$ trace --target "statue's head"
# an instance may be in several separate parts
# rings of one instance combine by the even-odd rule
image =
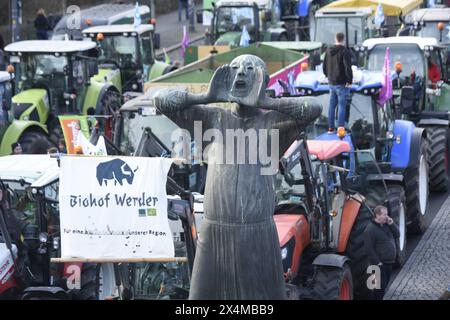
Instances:
[[[264,96],[265,90],[268,84],[269,78],[266,66],[263,60],[256,56],[245,54],[237,57],[230,62],[230,74],[231,88],[230,92],[232,96],[246,102],[246,104],[256,106],[259,99]]]

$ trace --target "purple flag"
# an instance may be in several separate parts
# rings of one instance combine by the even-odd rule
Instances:
[[[382,72],[382,87],[380,91],[378,102],[381,105],[385,105],[383,104],[391,98],[392,98],[393,94],[392,83],[390,65],[390,51],[388,46],[386,49],[383,69]]]
[[[184,59],[186,51],[187,48],[189,44],[189,40],[188,33],[187,34],[186,26],[183,26],[183,38],[181,44],[181,57]]]

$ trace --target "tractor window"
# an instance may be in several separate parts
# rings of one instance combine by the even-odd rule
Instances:
[[[100,44],[101,48],[101,53],[99,59],[100,63],[104,62],[113,61],[123,66],[132,62],[136,62],[137,56],[136,45],[136,41],[137,41],[135,36],[113,35],[105,35],[104,40],[102,40]]]
[[[357,93],[353,93],[351,103],[347,115],[349,117],[348,124],[348,128],[351,130],[356,149],[371,149],[374,145],[374,126],[373,107],[374,101],[372,97],[370,96]]]
[[[438,22],[426,22],[426,25],[422,27],[421,28],[417,33],[417,36],[422,37],[431,37],[439,40],[441,36],[440,32],[437,25],[438,25]],[[442,37],[443,38],[447,35],[443,34]]]
[[[321,42],[330,45],[335,43],[335,36],[337,32],[341,32],[345,34],[346,30],[346,25],[347,23],[348,32],[347,36],[349,47],[359,43],[362,43],[362,39],[364,31],[364,27],[363,22],[361,17],[343,18],[345,17],[327,17],[325,18],[317,18],[316,32],[315,41]]]
[[[257,30],[254,30],[256,24],[254,14],[253,7],[222,7],[218,9],[217,20],[217,27],[218,33],[235,32],[241,32],[244,25],[246,25],[247,31],[251,34]]]
[[[64,75],[65,69],[67,65],[67,58],[63,56],[57,57],[53,55],[43,54],[33,54],[29,55],[25,55],[22,60],[20,64],[16,65],[19,70],[18,74],[20,74],[20,80],[26,82],[30,84],[34,84],[38,81],[42,81],[43,80],[52,83],[52,79],[56,74],[60,74]]]
[[[415,82],[422,81],[425,73],[425,59],[419,47],[414,44],[391,44],[387,45],[376,45],[369,53],[367,64],[368,70],[375,71],[382,71],[383,67],[386,48],[388,45],[390,48],[390,62],[391,70],[394,71],[395,65],[399,61],[402,65],[402,71],[400,75],[400,79],[413,79],[415,73]]]
[[[152,40],[151,33],[145,33],[140,39],[140,48],[141,52],[142,62],[144,64],[150,65],[153,64],[154,57],[153,56],[153,42]]]
[[[83,63],[83,62],[78,60],[73,62],[73,77],[74,81],[77,85],[78,86],[82,85],[85,81],[85,67]]]
[[[3,82],[5,83],[0,83],[0,126],[5,124],[3,123],[8,120],[8,111],[11,107],[12,90],[12,86],[10,82]]]

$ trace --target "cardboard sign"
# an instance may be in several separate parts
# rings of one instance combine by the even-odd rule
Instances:
[[[174,257],[174,247],[167,215],[167,202],[166,187],[167,173],[173,160],[164,158],[116,157],[62,157],[61,162],[60,189],[59,199],[60,207],[61,237],[61,258],[80,258],[91,259],[110,258],[121,259],[144,258],[163,258]]]

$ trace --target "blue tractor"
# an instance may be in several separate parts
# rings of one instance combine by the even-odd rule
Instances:
[[[327,132],[328,125],[329,86],[323,73],[319,71],[307,71],[300,73],[295,81],[296,94],[314,96],[320,100],[323,107],[322,114],[308,130],[308,138],[318,140],[343,140],[349,143],[352,151],[348,155],[344,165],[349,171],[347,184],[364,195],[372,208],[380,203],[388,206],[389,214],[396,222],[400,230],[400,237],[397,242],[398,252],[397,265],[402,265],[406,257],[406,232],[420,233],[425,230],[425,218],[428,202],[428,174],[426,133],[423,128],[417,128],[412,121],[395,120],[393,99],[381,105],[377,102],[382,78],[381,72],[354,70],[354,82],[346,105],[346,132],[341,134]],[[348,256],[353,260],[366,259],[363,246],[363,232],[371,216],[361,216],[359,222],[354,225],[349,241]],[[361,288],[355,288],[355,295],[367,293],[367,287],[364,281],[358,281],[358,277],[367,279],[366,270],[352,270],[354,281]]]

